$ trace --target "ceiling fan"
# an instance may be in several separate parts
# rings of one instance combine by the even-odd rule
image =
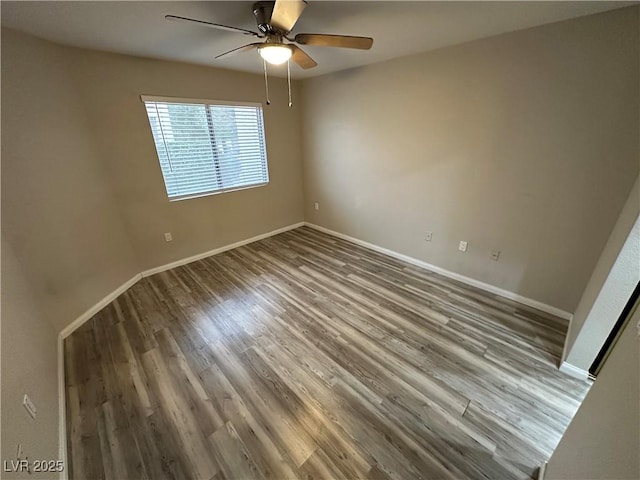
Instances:
[[[258,32],[241,28],[173,15],[165,15],[166,20],[180,21],[226,31],[241,33],[245,35],[265,40],[248,44],[218,55],[214,58],[218,59],[231,54],[257,49],[264,61],[274,65],[279,65],[291,60],[303,69],[314,68],[318,64],[296,44],[329,47],[350,48],[366,50],[370,49],[373,43],[373,38],[368,37],[337,35],[300,33],[291,38],[288,36],[307,5],[305,0],[276,0],[274,1],[259,1],[253,4],[253,13],[257,21]]]

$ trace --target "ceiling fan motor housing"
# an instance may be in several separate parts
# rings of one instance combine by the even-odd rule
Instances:
[[[275,33],[275,31],[270,24],[271,19],[275,3],[275,1],[259,1],[253,4],[253,12],[256,19],[257,25],[259,30],[264,34]],[[281,33],[287,33],[286,31]]]

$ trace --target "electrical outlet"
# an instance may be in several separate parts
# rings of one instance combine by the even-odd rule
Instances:
[[[37,410],[35,405],[28,396],[26,393],[23,398],[23,405],[24,407],[32,418],[35,419],[37,414]]]
[[[170,232],[166,232],[165,234],[164,232],[164,237],[166,242],[171,242],[172,240],[172,234]]]
[[[432,232],[427,232],[425,235],[425,241],[427,242],[431,242],[432,240]]]
[[[468,246],[468,242],[466,241],[460,241],[459,244],[458,250],[462,252],[466,252]]]
[[[320,203],[316,202],[314,204],[314,208],[317,212],[318,211],[320,207],[319,208],[319,204]]]
[[[498,261],[500,256],[501,252],[500,250],[493,250],[491,253],[491,259],[495,261]]]

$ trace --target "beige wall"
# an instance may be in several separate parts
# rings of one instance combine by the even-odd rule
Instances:
[[[640,307],[630,320],[590,390],[549,461],[545,476],[545,480],[624,479],[640,479],[640,341],[636,327],[640,322]]]
[[[29,456],[56,457],[55,332],[49,321],[59,330],[135,273],[303,220],[311,221],[572,312],[638,172],[638,8],[582,18],[321,77],[294,84],[296,107],[287,108],[285,80],[271,80],[272,105],[264,109],[271,183],[266,187],[178,202],[168,202],[140,94],[262,102],[265,89],[260,76],[184,64],[129,57],[57,46],[10,30],[2,29],[2,262],[3,458],[9,457],[17,438],[24,438]],[[33,395],[41,413],[38,423],[27,423],[18,400],[24,391]],[[467,254],[456,252],[458,240],[470,241]],[[491,249],[503,250],[499,263],[488,259]],[[432,243],[422,241],[426,231],[435,232]],[[304,155],[305,190],[303,199],[301,159]],[[175,241],[166,244],[162,234],[171,231]],[[320,211],[313,210],[313,201],[320,201]],[[35,424],[42,438],[35,439]]]
[[[303,85],[305,220],[426,261],[435,265],[571,312],[576,306],[638,172],[639,39],[637,7],[562,22],[306,80]],[[456,251],[459,240],[469,241],[467,253]],[[490,259],[492,249],[503,251],[498,263]],[[433,242],[424,242],[425,232],[433,231]],[[312,208],[315,201],[321,203],[319,212]]]
[[[11,247],[2,236],[1,287],[2,323],[0,328],[2,373],[1,380],[1,401],[2,405],[1,426],[1,459],[7,461],[16,460],[17,444],[22,444],[23,454],[31,459],[58,460],[58,396],[57,373],[56,332],[46,315],[36,307],[36,298]],[[37,417],[33,420],[21,405],[25,392],[36,405]],[[3,473],[2,478],[51,478],[52,475],[36,475]]]
[[[298,85],[294,82],[294,108],[287,107],[286,80],[272,78],[270,84],[272,105],[264,107],[264,113],[270,183],[264,187],[176,202],[168,202],[141,94],[259,102],[264,102],[264,84],[261,76],[171,62],[166,62],[59,46],[3,28],[2,137],[2,229],[16,249],[50,319],[61,329],[136,273],[286,226],[303,220],[302,179]],[[172,232],[173,242],[165,242],[163,232]]]
[[[287,107],[286,80],[271,79],[272,104],[264,112],[270,183],[265,187],[171,203],[167,199],[144,107],[138,96],[144,94],[259,102],[265,100],[261,76],[62,47],[6,28],[2,33],[2,459],[13,460],[17,442],[22,442],[29,458],[56,459],[58,454],[56,333],[138,272],[301,221],[303,213],[299,106]],[[38,406],[38,420],[33,423],[22,409],[21,398],[26,391]],[[164,243],[163,232],[173,232],[174,242]],[[294,81],[294,103],[298,100],[298,86]],[[28,279],[22,278],[22,267]]]
[[[288,108],[286,80],[270,78],[271,106],[263,106],[270,183],[265,187],[175,202],[168,202],[144,106],[139,99],[140,94],[265,103],[264,80],[262,76],[184,64],[72,49],[68,53],[72,66],[71,70],[78,93],[88,113],[91,131],[97,138],[125,220],[127,230],[143,270],[155,267],[286,226],[303,220],[300,108],[297,83],[294,82],[294,108]],[[172,232],[172,243],[165,242],[163,232]]]
[[[1,195],[2,233],[13,247],[34,289],[48,320],[60,329],[140,270],[125,229],[113,190],[105,178],[107,171],[98,145],[95,140],[82,101],[68,76],[69,58],[65,48],[2,28],[2,134],[1,143],[2,165],[2,191]]]

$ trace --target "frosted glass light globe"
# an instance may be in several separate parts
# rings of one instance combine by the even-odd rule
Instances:
[[[292,50],[288,46],[282,45],[268,45],[263,47],[259,48],[259,53],[262,58],[267,62],[274,65],[279,65],[284,63],[291,58],[292,54]]]

